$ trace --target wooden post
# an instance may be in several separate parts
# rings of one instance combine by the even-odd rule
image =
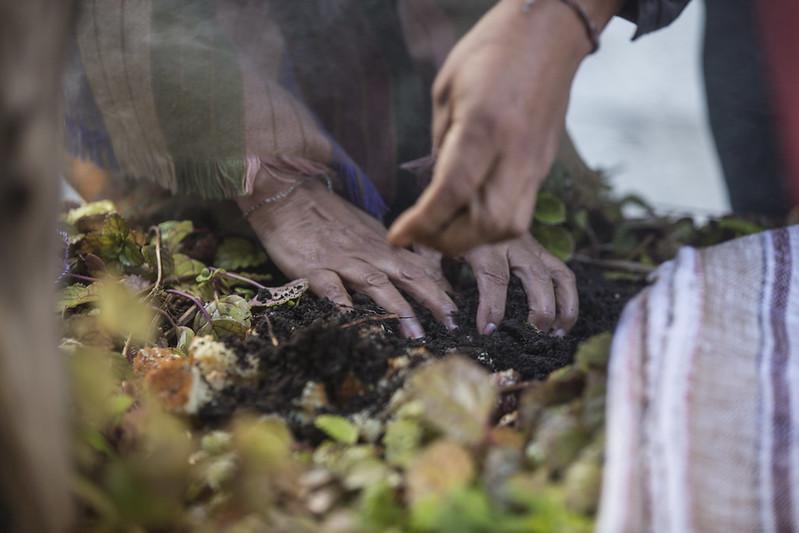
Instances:
[[[69,493],[69,449],[65,367],[56,350],[56,318],[54,310],[54,283],[56,276],[56,223],[61,153],[59,107],[65,50],[73,17],[73,2],[69,0],[0,0],[0,465],[0,498],[13,531],[65,531],[69,526],[71,507]]]

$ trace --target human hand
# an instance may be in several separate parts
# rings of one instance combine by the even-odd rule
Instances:
[[[520,1],[502,0],[455,46],[438,75],[433,90],[433,147],[437,162],[432,182],[414,206],[400,217],[389,232],[389,240],[397,246],[406,246],[413,242],[433,247],[449,255],[458,255],[477,245],[519,237],[528,229],[540,184],[548,173],[563,129],[570,87],[580,61],[592,49],[579,20],[569,8],[555,1],[536,2],[528,14],[521,13]],[[617,0],[594,0],[600,2],[619,4]]]
[[[484,334],[492,334],[504,318],[508,288],[511,273],[521,281],[528,300],[528,322],[542,332],[551,332],[561,337],[573,327],[578,317],[579,303],[575,277],[567,266],[548,252],[527,233],[521,238],[498,244],[484,245],[473,249],[463,257],[471,267],[477,282],[480,297],[476,320],[477,330]]]
[[[308,278],[311,291],[342,306],[352,307],[352,302],[347,288],[363,293],[387,311],[397,315],[403,332],[408,338],[424,337],[424,332],[410,305],[397,289],[402,289],[433,314],[437,320],[450,330],[456,327],[452,315],[457,309],[446,292],[449,287],[438,266],[427,259],[410,251],[391,247],[387,242],[385,229],[382,224],[317,183],[310,183],[296,189],[286,200],[258,208],[249,219],[271,259],[284,274],[292,278]],[[243,211],[258,202],[258,189],[255,195],[237,200]]]
[[[475,248],[464,256],[465,261],[470,265],[477,283],[479,294],[479,304],[475,319],[478,332],[489,335],[496,331],[504,318],[510,276],[515,275],[521,282],[528,299],[528,322],[542,332],[551,332],[560,337],[573,327],[578,317],[579,303],[575,277],[566,265],[546,251],[531,235],[526,234],[521,238],[497,244],[485,245]],[[440,260],[442,254],[420,246],[420,253],[431,261]]]

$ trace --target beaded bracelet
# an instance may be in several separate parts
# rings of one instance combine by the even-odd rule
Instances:
[[[595,53],[599,48],[599,31],[582,6],[575,0],[558,0],[573,10],[580,20],[584,27],[588,38],[592,46],[591,54]],[[523,6],[523,12],[528,13],[535,1],[537,0],[525,0]]]
[[[243,218],[248,218],[256,211],[266,205],[286,199],[297,189],[306,183],[314,179],[323,179],[329,192],[332,192],[333,188],[331,178],[325,175],[320,176],[307,176],[294,182],[290,187],[271,196],[262,199],[242,213]]]

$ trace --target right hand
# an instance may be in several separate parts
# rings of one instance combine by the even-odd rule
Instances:
[[[432,313],[438,321],[451,330],[457,327],[452,316],[457,308],[446,292],[450,289],[438,264],[416,253],[390,246],[387,241],[385,229],[381,223],[317,183],[310,183],[298,188],[286,200],[261,207],[250,216],[250,222],[275,265],[288,277],[309,279],[310,289],[318,296],[350,308],[353,303],[346,288],[365,294],[391,314],[397,314],[404,335],[411,338],[422,338],[425,333],[412,308],[400,292],[404,291]],[[257,187],[255,195],[237,200],[243,211],[258,202],[259,196]]]

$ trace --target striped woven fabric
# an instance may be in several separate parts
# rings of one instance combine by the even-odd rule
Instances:
[[[606,465],[598,531],[605,533],[676,532],[799,532],[799,226],[754,235],[704,250],[683,249],[675,260],[659,269],[656,283],[631,302],[625,310],[613,344],[609,385]]]
[[[296,176],[325,173],[337,179],[337,189],[356,205],[379,217],[396,195],[399,164],[430,153],[430,116],[429,85],[454,42],[493,3],[489,0],[458,2],[451,0],[311,0],[82,0],[74,54],[66,85],[66,142],[71,153],[129,177],[150,179],[174,192],[199,195],[206,198],[227,198],[249,192],[255,175],[262,169],[274,174]]]

